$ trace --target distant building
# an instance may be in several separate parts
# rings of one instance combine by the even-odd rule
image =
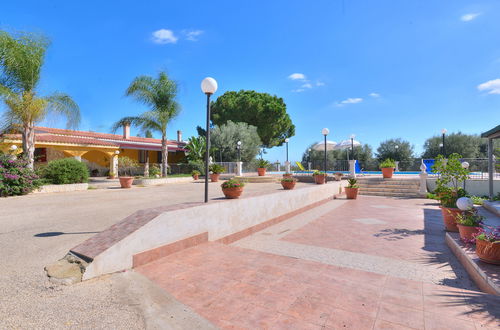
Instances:
[[[35,167],[53,160],[68,157],[73,157],[87,163],[92,172],[107,176],[116,167],[112,164],[116,163],[117,151],[119,151],[119,156],[126,156],[143,165],[146,161],[146,157],[149,153],[149,164],[161,164],[161,140],[159,139],[130,136],[130,126],[123,126],[123,135],[42,127],[35,127]],[[185,149],[186,143],[182,141],[182,133],[177,130],[177,140],[168,140],[168,164],[175,164],[181,162],[185,157]],[[22,145],[21,134],[5,134],[0,137],[0,150],[7,151],[15,144],[20,152]]]

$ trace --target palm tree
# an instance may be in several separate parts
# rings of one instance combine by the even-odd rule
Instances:
[[[40,79],[40,72],[49,42],[42,36],[23,33],[16,37],[4,31],[0,31],[0,98],[4,101],[6,108],[0,126],[0,132],[15,131],[22,131],[22,146],[23,152],[28,160],[28,167],[33,168],[34,163],[35,135],[34,125],[45,119],[50,112],[66,116],[68,128],[77,126],[80,120],[79,106],[68,95],[57,92],[43,97],[37,95],[36,89]]]
[[[170,121],[180,113],[180,105],[176,102],[177,88],[177,83],[169,79],[165,72],[160,72],[157,78],[146,76],[139,76],[134,79],[126,91],[126,96],[131,96],[148,107],[149,110],[137,116],[131,116],[122,118],[114,124],[112,130],[116,132],[121,127],[128,124],[138,127],[143,131],[155,131],[161,134],[161,138],[162,146],[161,150],[162,160],[162,176],[167,177],[168,156],[167,143],[167,127]]]

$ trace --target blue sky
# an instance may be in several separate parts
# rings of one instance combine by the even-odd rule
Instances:
[[[419,154],[426,138],[436,134],[444,127],[450,132],[481,133],[500,123],[500,0],[471,1],[461,0],[431,1],[411,0],[245,1],[25,1],[10,1],[1,5],[0,29],[42,32],[52,39],[40,87],[41,92],[63,91],[73,96],[80,106],[83,117],[80,129],[108,132],[111,124],[122,116],[138,114],[145,108],[122,95],[134,76],[145,74],[154,75],[164,68],[179,84],[182,113],[170,126],[169,138],[175,138],[175,131],[180,128],[186,137],[196,134],[195,127],[204,123],[204,98],[199,84],[205,76],[213,76],[220,84],[215,97],[229,90],[252,89],[283,97],[296,128],[296,135],[290,141],[290,160],[299,160],[307,145],[321,139],[321,128],[330,128],[329,140],[340,141],[355,133],[357,139],[376,148],[382,140],[400,137],[409,140]],[[285,160],[284,147],[271,149],[268,154],[269,161]],[[50,125],[64,127],[63,123],[53,120]]]

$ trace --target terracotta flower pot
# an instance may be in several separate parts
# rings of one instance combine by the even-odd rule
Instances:
[[[316,184],[325,184],[326,179],[326,175],[314,175],[314,179]]]
[[[197,175],[192,175],[192,176],[194,180],[198,180],[199,179],[199,175],[195,174]]]
[[[217,182],[219,181],[220,173],[214,173],[210,174],[210,176],[211,182]]]
[[[258,176],[265,176],[266,172],[266,168],[259,168],[257,169],[258,173]]]
[[[456,217],[463,212],[460,209],[456,208],[449,208],[441,206],[441,210],[443,218],[444,223],[447,231],[453,232],[457,232],[459,231],[457,226]]]
[[[224,194],[227,199],[235,199],[239,198],[243,191],[243,187],[233,187],[231,188],[222,188],[222,190]]]
[[[500,242],[490,242],[482,240],[476,240],[476,253],[480,260],[487,263],[493,264],[500,265]]]
[[[358,192],[359,188],[351,188],[345,187],[344,190],[345,190],[346,198],[349,199],[357,199]]]
[[[381,169],[383,176],[383,178],[392,178],[394,172],[394,168],[383,168]]]
[[[474,241],[474,235],[477,234],[481,227],[466,226],[461,224],[457,224],[461,239],[465,242],[469,242]]]
[[[294,189],[296,182],[294,181],[281,181],[281,183],[282,187],[286,190],[290,190]]]
[[[134,178],[132,177],[119,177],[119,181],[120,181],[121,188],[131,188]]]

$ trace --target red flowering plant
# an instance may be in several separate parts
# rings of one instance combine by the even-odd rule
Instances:
[[[223,189],[226,188],[233,188],[244,187],[245,183],[235,179],[231,179],[221,184],[221,186]]]
[[[21,158],[17,159],[10,155],[0,153],[0,197],[3,197],[28,194],[41,185],[39,178],[33,170],[27,167],[28,163],[27,159]]]
[[[489,226],[484,226],[484,228],[481,228],[475,236],[475,239],[480,240],[481,240],[493,243],[500,243],[500,226],[493,227]]]

